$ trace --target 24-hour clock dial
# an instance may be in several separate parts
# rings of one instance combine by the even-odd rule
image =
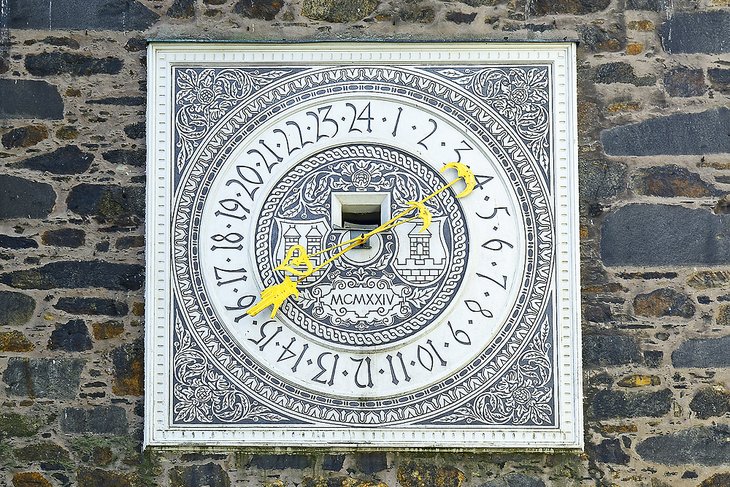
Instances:
[[[163,48],[151,69],[166,73],[153,90],[170,90],[170,100],[156,91],[150,96],[169,109],[170,145],[151,142],[151,160],[171,152],[166,170],[152,161],[150,198],[157,234],[148,236],[152,250],[148,287],[161,305],[149,308],[149,339],[157,345],[149,359],[158,370],[160,391],[148,405],[158,420],[149,441],[164,444],[187,441],[256,445],[428,445],[438,438],[446,445],[508,446],[507,430],[515,445],[575,445],[582,441],[572,414],[580,408],[575,398],[576,280],[572,186],[575,182],[570,109],[563,98],[572,79],[567,45],[514,53],[465,43],[456,51],[434,46],[400,46],[375,56],[361,46],[340,46],[331,54],[311,46],[290,50],[277,47],[227,48],[222,58],[165,57]],[[268,308],[267,291],[284,287],[297,292]],[[159,134],[167,134],[164,121],[151,121]],[[394,217],[399,224],[382,229]]]
[[[429,386],[459,369],[488,345],[511,309],[525,268],[523,222],[509,178],[497,167],[489,150],[470,133],[427,105],[391,94],[363,95],[326,95],[271,118],[240,144],[215,179],[204,205],[200,237],[202,274],[216,317],[249,355],[282,379],[317,393],[374,398],[387,397]],[[446,182],[438,171],[444,163],[460,160],[471,165],[478,183],[472,196],[458,201],[453,190],[432,202],[433,224],[423,233],[417,221],[373,237],[368,249],[356,249],[303,282],[299,299],[288,299],[274,320],[245,315],[244,310],[258,298],[260,290],[281,278],[274,269],[292,245],[302,245],[313,253],[351,237],[341,213],[350,206],[377,206],[376,216],[385,220]]]

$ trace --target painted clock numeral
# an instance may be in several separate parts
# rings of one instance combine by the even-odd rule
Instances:
[[[217,282],[217,286],[221,286],[229,284],[240,281],[246,281],[248,277],[244,274],[247,272],[245,268],[235,269],[224,269],[217,267],[213,267],[214,271],[214,275]],[[233,276],[225,276],[224,273],[231,274],[240,273],[241,275],[237,277]]]
[[[463,146],[467,146],[465,147],[456,148],[455,147],[454,152],[456,152],[458,158],[456,162],[462,162],[462,152],[466,151],[470,151],[474,150],[474,146],[473,148],[467,141],[462,139],[461,143],[459,143]]]
[[[277,322],[273,320],[268,320],[260,326],[259,331],[260,336],[258,340],[248,339],[248,341],[253,343],[259,347],[259,351],[263,351],[270,342],[278,335],[283,331],[283,327],[279,325],[275,328],[274,333],[269,336],[266,332],[266,328],[271,324]]]
[[[371,365],[371,357],[366,357],[357,359],[351,356],[350,359],[358,364],[356,371],[354,375],[354,382],[357,387],[362,389],[367,388],[372,388],[374,385],[372,380]],[[367,377],[366,382],[362,384],[360,376],[363,368],[363,363],[365,366],[365,373]]]
[[[346,103],[346,106],[350,108],[353,112],[353,119],[350,125],[349,133],[355,132],[362,133],[362,130],[355,128],[356,122],[367,122],[367,127],[366,131],[371,134],[372,130],[371,124],[373,119],[371,115],[371,104],[367,103],[363,109],[358,113],[357,108],[351,103]]]
[[[302,131],[298,123],[294,121],[288,121],[284,123],[288,127],[294,127],[296,130],[296,137],[299,140],[294,143],[290,142],[289,134],[288,134],[283,130],[278,128],[273,130],[272,133],[281,134],[284,138],[288,155],[291,155],[295,152],[302,149],[309,144],[314,143],[311,141],[305,141],[303,136]]]
[[[242,241],[244,237],[239,233],[235,232],[231,232],[227,234],[215,234],[211,236],[211,239],[219,243],[223,242],[234,243],[238,243]]]
[[[334,385],[334,379],[338,363],[340,356],[338,353],[326,352],[322,352],[318,357],[316,363],[320,370],[311,380],[318,383],[323,384],[330,386]],[[324,379],[320,379],[323,375],[327,373],[328,369],[323,363],[323,359],[329,355],[333,356],[332,366],[330,375],[329,380]]]
[[[391,380],[394,385],[397,385],[401,382],[398,378],[399,373],[396,372],[396,368],[393,363],[394,355],[388,354],[386,358],[388,362],[391,375]],[[407,382],[411,382],[411,377],[409,376],[402,352],[398,351],[394,357],[397,357],[403,376],[403,380]]]
[[[236,171],[238,175],[243,181],[235,178],[229,180],[224,184],[227,186],[236,185],[243,189],[252,201],[253,201],[256,192],[261,184],[263,184],[263,179],[260,173],[256,170],[248,166],[242,165],[236,165]]]
[[[236,306],[225,306],[225,309],[229,311],[241,311],[242,314],[234,318],[234,322],[237,323],[242,319],[247,316],[248,316],[245,312],[248,308],[254,304],[258,298],[254,295],[246,295],[239,297],[236,303]]]
[[[298,355],[291,349],[293,345],[298,339],[295,337],[291,337],[290,342],[287,346],[282,345],[283,350],[278,359],[277,358],[277,363],[289,360],[297,356],[297,358],[294,364],[291,369],[292,373],[296,373],[299,365],[301,361],[306,353],[309,347],[309,343],[304,343],[301,350]]]
[[[494,176],[474,174],[475,179],[476,183],[475,188],[480,190],[484,189],[484,185],[488,183],[494,179]]]
[[[435,364],[434,354],[438,359],[442,367],[446,366],[447,362],[440,354],[434,345],[431,339],[428,339],[426,342],[429,346],[433,352],[433,353],[429,350],[421,345],[418,345],[417,352],[417,357],[422,367],[430,372],[432,371]]]
[[[286,146],[286,150],[288,155],[290,155],[296,151],[301,149],[301,146],[293,146],[290,144],[288,135],[281,129],[277,128],[272,131],[272,133],[275,133],[280,134],[283,136]]]
[[[394,138],[397,136],[397,132],[403,109],[402,107],[398,107],[398,114],[397,114],[393,130],[391,134]]]
[[[463,345],[471,345],[471,339],[469,335],[465,331],[461,329],[455,329],[449,320],[447,323],[453,337],[457,342]]]
[[[491,239],[481,245],[484,249],[495,251],[500,251],[506,246],[510,248],[514,248],[514,245],[506,241],[501,239],[495,238],[496,239]]]
[[[476,212],[475,213],[479,218],[486,219],[490,219],[494,218],[497,214],[499,210],[503,210],[507,215],[507,216],[511,216],[507,207],[501,206],[503,207],[496,207],[489,216],[483,216]]]
[[[484,278],[494,283],[501,288],[505,290],[507,289],[507,275],[502,275],[502,282],[500,282],[493,278],[478,272],[475,274],[479,277]]]
[[[329,114],[332,109],[332,104],[317,108],[317,112],[311,111],[306,112],[306,115],[314,118],[316,126],[316,140],[318,141],[323,138],[332,138],[336,136],[339,130],[339,125],[333,118],[329,118]],[[334,132],[326,134],[321,132],[321,128],[326,124],[334,125]],[[324,116],[320,122],[320,114],[324,111]]]
[[[223,216],[243,221],[247,219],[248,215],[250,214],[250,210],[237,200],[230,198],[226,198],[228,199],[223,199],[218,202],[219,204],[226,212],[219,210],[215,212],[215,216]],[[242,210],[242,214],[238,215],[233,213],[239,212],[237,211]]]
[[[433,126],[431,132],[426,135],[425,137],[418,141],[418,145],[422,146],[423,147],[428,151],[428,147],[425,143],[425,141],[431,137],[437,130],[438,129],[438,125],[436,121],[430,118],[428,120],[432,125]]]
[[[490,310],[483,308],[479,302],[475,300],[465,300],[464,302],[469,310],[476,313],[480,313],[483,317],[488,318],[493,318],[493,314]]]
[[[211,248],[212,251],[223,249],[224,250],[242,250],[243,246],[239,243],[245,238],[239,233],[235,232],[231,232],[226,234],[215,234],[211,236],[211,239],[218,243],[228,243],[234,245],[212,245]]]

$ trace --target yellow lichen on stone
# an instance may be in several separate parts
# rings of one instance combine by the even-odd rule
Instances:
[[[636,102],[619,102],[613,103],[608,105],[607,110],[612,113],[628,111],[637,111],[641,109],[640,103]]]
[[[12,481],[14,487],[51,487],[52,485],[43,475],[37,472],[21,472],[14,475]]]
[[[608,425],[601,425],[601,431],[606,434],[625,433],[632,433],[638,431],[638,427],[634,423],[630,424]]]
[[[637,55],[644,51],[644,45],[641,43],[629,43],[626,48],[626,53],[630,55]]]
[[[647,32],[652,31],[656,28],[655,27],[654,23],[648,20],[642,20],[638,21],[632,21],[627,24],[628,29],[632,30],[643,31]]]
[[[580,239],[585,239],[589,237],[589,230],[587,225],[581,225],[580,228]]]
[[[34,345],[26,338],[24,334],[16,330],[6,332],[0,332],[0,351],[7,352],[26,352],[34,349]]]
[[[93,337],[98,340],[103,340],[113,338],[121,335],[124,331],[124,327],[123,323],[116,321],[108,321],[104,322],[96,322],[92,324]]]
[[[719,288],[727,286],[730,282],[730,271],[698,271],[691,275],[688,281],[689,286],[695,289],[701,290],[713,288]]]
[[[145,312],[144,303],[140,302],[134,302],[132,306],[132,314],[135,316],[143,316]]]
[[[635,374],[622,378],[618,383],[618,385],[624,387],[642,387],[655,385],[659,385],[661,382],[660,378],[656,376],[644,375],[639,374]]]

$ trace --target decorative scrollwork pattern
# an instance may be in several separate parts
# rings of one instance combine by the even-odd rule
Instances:
[[[196,346],[192,337],[179,320],[176,320],[174,350],[175,350],[173,371],[175,379],[173,391],[174,399],[174,421],[181,423],[219,423],[262,422],[269,423],[287,421],[284,417],[257,403],[238,390],[213,367],[204,353]]]
[[[495,425],[507,424],[540,426],[553,424],[554,394],[551,350],[550,327],[546,319],[531,339],[529,345],[516,362],[496,383],[467,405],[457,408],[454,413],[445,416],[435,421],[435,423],[457,423]]]
[[[198,134],[196,123],[176,121],[176,162],[187,161],[176,183],[172,216],[174,298],[185,318],[185,324],[176,323],[173,389],[175,404],[173,423],[207,422],[226,424],[237,422],[242,424],[295,422],[362,427],[405,424],[435,424],[434,419],[456,414],[455,407],[467,409],[452,423],[542,425],[555,425],[558,420],[553,405],[553,334],[544,335],[554,281],[554,250],[552,186],[547,169],[550,155],[549,124],[540,113],[550,105],[541,102],[550,68],[546,67],[519,68],[485,67],[483,80],[473,84],[476,73],[457,66],[444,75],[436,68],[318,67],[284,76],[261,89],[267,96],[250,96],[233,107],[224,106],[196,114],[205,132]],[[524,275],[513,311],[497,333],[493,342],[460,371],[454,380],[438,382],[426,395],[418,391],[405,393],[397,403],[389,400],[358,401],[355,406],[342,403],[340,397],[318,396],[293,388],[285,387],[242,351],[227,335],[196,278],[199,266],[199,253],[194,224],[200,216],[206,194],[223,165],[232,157],[239,139],[250,135],[265,121],[286,107],[290,100],[335,93],[344,86],[358,94],[371,96],[400,90],[402,99],[431,105],[436,110],[448,110],[485,145],[514,186],[525,223],[525,255],[530,255],[530,268]],[[521,94],[503,78],[523,77],[529,88]],[[533,119],[521,128],[509,119],[521,114]],[[279,413],[260,409],[266,403],[290,417],[265,416]],[[521,95],[526,98],[521,107],[513,107]],[[534,343],[539,335],[544,342],[543,349]],[[175,113],[180,113],[187,102],[181,101]],[[188,97],[198,92],[189,88]],[[207,117],[219,117],[206,123]],[[188,130],[196,136],[183,135]]]
[[[186,68],[188,69],[178,69],[175,77],[176,89],[176,108],[175,119],[177,131],[177,168],[181,169],[205,136],[210,133],[210,128],[220,120],[233,108],[258,88],[289,73],[287,70],[201,69]]]
[[[549,130],[550,126],[549,109],[549,72],[547,67],[536,67],[526,68],[490,68],[477,70],[468,68],[457,69],[453,68],[438,70],[437,73],[452,80],[460,85],[468,87],[470,91],[483,96],[486,103],[496,110],[514,129],[530,150],[543,169],[547,170],[549,162]]]

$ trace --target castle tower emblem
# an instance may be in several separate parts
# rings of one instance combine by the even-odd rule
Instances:
[[[312,263],[316,268],[322,261],[323,254],[313,255],[323,249],[323,235],[317,225],[312,225],[306,236],[306,245],[305,247],[307,252],[310,256]]]
[[[446,264],[444,244],[441,234],[441,219],[435,219],[431,227],[436,230],[436,235],[427,229],[423,232],[421,224],[415,224],[406,232],[397,233],[400,244],[408,251],[405,255],[399,252],[399,258],[394,266],[405,280],[415,284],[427,284],[438,279],[445,269]],[[407,246],[405,241],[407,237]]]
[[[279,237],[276,247],[274,261],[281,261],[285,255],[293,246],[298,245],[302,246],[310,257],[310,261],[314,267],[319,266],[326,258],[325,254],[314,255],[321,251],[325,248],[325,242],[328,227],[324,219],[308,220],[300,220],[280,219],[276,222],[279,227]],[[324,274],[325,268],[308,277],[303,282],[306,286],[315,282]],[[302,265],[302,269],[306,268]]]

